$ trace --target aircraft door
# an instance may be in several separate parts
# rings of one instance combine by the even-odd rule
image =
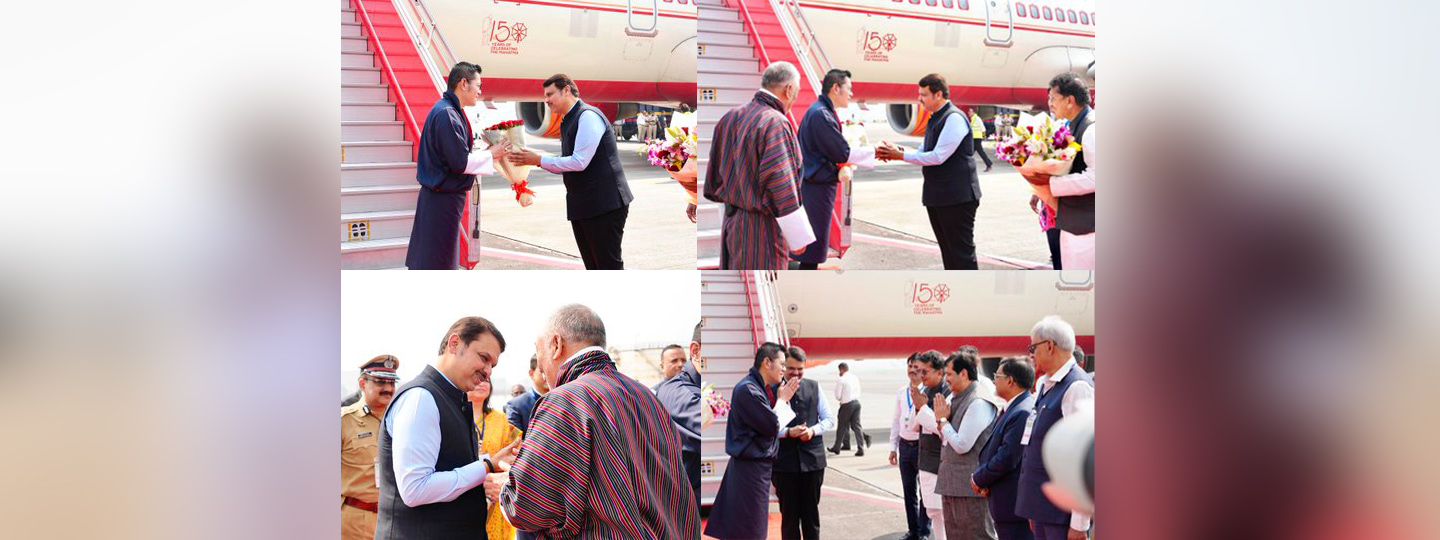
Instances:
[[[1010,47],[1013,43],[1013,32],[1014,28],[1012,16],[1011,5],[1007,0],[984,0],[986,8],[986,29],[985,42],[987,46],[998,47]]]
[[[628,36],[653,37],[658,34],[658,0],[627,0],[627,26],[625,31]],[[648,3],[648,8],[643,6]]]

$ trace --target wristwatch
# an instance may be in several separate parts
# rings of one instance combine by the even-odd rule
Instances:
[[[483,459],[486,466],[487,473],[495,473],[499,472],[495,467],[493,463],[488,457]]]

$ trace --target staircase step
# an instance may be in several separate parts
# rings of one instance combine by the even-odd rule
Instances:
[[[358,22],[358,18],[353,9],[345,8],[341,8],[340,21],[343,23],[353,23]]]
[[[748,101],[759,87],[760,77],[759,71],[748,74],[697,72],[697,89],[704,89],[710,88],[715,90],[715,101],[726,102],[732,102],[737,99]]]
[[[341,102],[341,121],[374,120],[384,121],[389,120],[396,120],[396,111],[394,105],[386,102]]]
[[[389,102],[388,86],[384,84],[342,84],[341,99],[342,102]]]
[[[402,210],[413,209],[416,203],[416,199],[419,188],[418,184],[413,183],[406,186],[367,186],[341,187],[341,214],[348,213]]]
[[[369,50],[367,41],[363,38],[351,37],[341,37],[341,52],[370,52]]]
[[[358,23],[341,23],[341,37],[363,37],[362,26]]]
[[[404,261],[408,248],[408,237],[388,239],[341,243],[341,268],[345,270],[368,270],[392,268],[404,265]]]
[[[722,206],[718,204],[709,204],[697,206],[697,234],[702,231],[715,230],[720,230],[722,223]]]
[[[699,257],[697,261],[697,268],[704,270],[714,270],[719,268],[719,260],[718,256],[710,256],[708,257]]]
[[[354,83],[365,84],[377,84],[381,83],[380,69],[376,68],[341,67],[342,74],[341,79],[341,84],[350,84]]]
[[[698,21],[712,20],[719,21],[733,21],[738,22],[742,20],[738,10],[717,6],[708,6],[699,10]]]
[[[723,45],[746,46],[750,45],[749,37],[744,33],[726,32],[707,32],[700,35],[700,42],[706,44]]]
[[[341,164],[341,187],[394,186],[418,186],[415,179],[416,171],[416,164],[405,160],[404,162],[377,163],[351,163]]]
[[[367,68],[376,67],[375,62],[374,55],[368,52],[341,52],[341,67],[360,67]]]
[[[718,256],[721,250],[721,234],[719,230],[709,230],[703,231],[697,230],[697,257]]]
[[[341,0],[341,9],[353,9],[353,5],[351,0]]]
[[[404,130],[402,121],[354,121],[341,123],[341,141],[347,142],[354,141],[385,141],[404,140]]]
[[[412,230],[415,211],[411,209],[390,211],[350,213],[341,215],[341,241],[349,244],[350,224],[364,221],[368,221],[369,240],[380,240],[400,238],[406,238]]]
[[[701,33],[720,32],[744,32],[744,28],[739,20],[733,20],[729,21],[721,20],[708,20],[703,18],[697,21],[697,31]]]
[[[393,163],[409,161],[412,157],[412,144],[406,141],[366,141],[364,142],[342,142],[342,164],[375,163]]]
[[[696,67],[697,73],[733,73],[747,75],[756,75],[762,71],[758,61],[753,59],[735,59],[715,58],[707,55],[698,57]]]
[[[744,60],[753,60],[758,67],[758,59],[756,59],[753,48],[748,45],[741,46],[729,45],[705,45],[703,54],[698,55],[698,58],[722,58]]]

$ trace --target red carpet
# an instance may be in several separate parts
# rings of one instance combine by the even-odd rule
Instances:
[[[781,538],[781,515],[777,512],[771,512],[768,518],[768,534],[767,539],[777,539]],[[702,518],[701,530],[704,530],[705,525],[708,521],[708,518]],[[703,536],[703,540],[717,540],[712,537],[707,535]]]

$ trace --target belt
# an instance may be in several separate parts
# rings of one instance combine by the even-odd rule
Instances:
[[[902,445],[907,446],[918,446],[918,441],[912,441],[901,438],[899,440]]]
[[[374,513],[379,509],[377,503],[373,503],[365,502],[353,497],[346,496],[343,502],[344,504]]]

